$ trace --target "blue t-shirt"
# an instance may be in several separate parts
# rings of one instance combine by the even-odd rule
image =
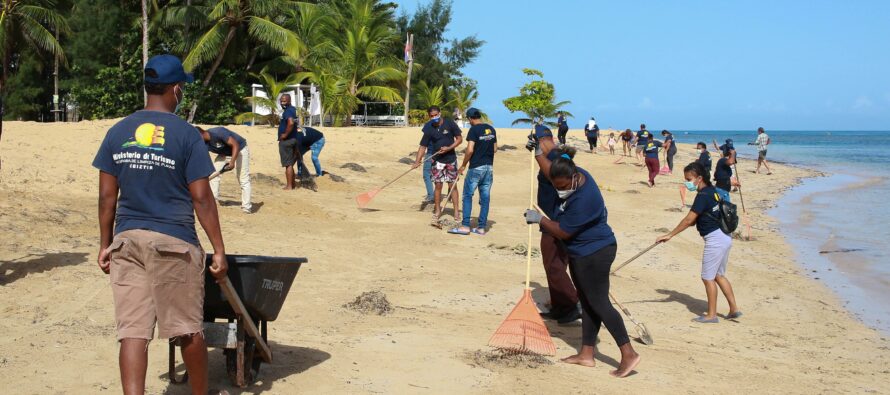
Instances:
[[[723,153],[725,155],[731,151],[735,149],[734,148],[733,144],[729,143],[730,144],[724,144],[719,147],[719,148]]]
[[[658,159],[658,149],[664,146],[662,142],[656,140],[652,140],[647,143],[645,147],[645,156],[648,158],[653,158]]]
[[[711,170],[712,162],[710,157],[710,153],[707,151],[705,151],[701,153],[697,161],[695,162],[700,163],[709,173]]]
[[[192,182],[210,176],[214,171],[204,140],[195,128],[172,113],[139,110],[116,124],[107,132],[93,162],[94,167],[117,178],[119,190],[115,222],[115,234],[134,229],[145,229],[172,236],[199,246],[194,224],[194,208],[189,186]]]
[[[598,187],[592,176],[585,170],[578,168],[579,172],[585,177],[585,183],[578,188],[568,199],[559,201],[559,205],[554,220],[558,222],[560,229],[572,236],[564,241],[569,254],[574,257],[581,257],[588,256],[607,246],[617,243],[612,229],[607,222],[607,210],[604,200]]]
[[[643,146],[647,144],[650,133],[649,131],[644,129],[637,132],[636,137],[637,135],[637,145],[639,146]]]
[[[700,235],[705,236],[716,230],[721,228],[717,219],[719,214],[718,199],[718,189],[712,186],[700,190],[696,196],[692,206],[691,211],[696,213],[698,216],[696,220],[696,227]]]
[[[455,122],[443,118],[438,127],[433,125],[431,121],[424,125],[423,130],[423,136],[419,145],[428,147],[429,152],[434,153],[440,149],[454,144],[456,137],[461,136],[462,132]],[[456,162],[456,157],[455,150],[451,150],[443,154],[437,156],[432,160],[443,163],[449,163]]]
[[[667,134],[665,137],[664,142],[665,146],[668,142],[670,142],[670,146],[667,150],[672,151],[676,152],[676,147],[673,136],[672,134]]]
[[[592,130],[588,127],[590,126],[585,126],[585,133],[586,137],[598,137],[599,128],[598,125],[594,125]]]
[[[726,180],[730,180],[732,173],[731,166],[727,162],[729,161],[725,157],[718,160],[714,172],[714,179],[721,181]]]
[[[280,136],[286,132],[287,128],[287,120],[292,118],[294,125],[289,135],[284,140],[295,139],[296,137],[296,129],[299,125],[299,120],[297,116],[297,112],[295,106],[289,105],[283,111],[278,129],[278,133],[276,136],[276,140],[280,140]]]
[[[232,156],[232,147],[228,143],[229,137],[233,138],[239,145],[242,150],[248,145],[245,139],[236,133],[224,127],[214,127],[206,130],[210,136],[210,140],[206,142],[207,147],[210,152],[221,155],[228,156]]]
[[[537,176],[538,183],[537,204],[549,218],[554,218],[556,213],[558,196],[557,191],[547,178],[540,170]],[[556,149],[553,149],[548,153],[547,158],[551,162],[557,158],[558,154]]]
[[[300,131],[292,133],[297,140],[301,148],[301,152],[305,152],[310,149],[311,145],[324,138],[323,133],[314,128],[308,127],[301,127]]]
[[[469,168],[474,168],[485,165],[492,166],[495,153],[494,147],[497,142],[496,131],[492,126],[483,123],[471,127],[468,132],[466,140],[474,142],[474,147],[473,154],[469,162]]]
[[[557,122],[558,126],[561,128],[566,128],[568,127],[566,121],[565,116],[562,116],[562,115],[558,117]]]

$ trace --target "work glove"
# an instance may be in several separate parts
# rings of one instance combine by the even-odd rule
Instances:
[[[538,211],[530,209],[527,209],[524,215],[526,220],[527,224],[540,224],[541,221],[543,217],[542,216]]]
[[[230,171],[234,169],[234,165],[230,162],[225,164],[223,168],[222,167],[221,173],[224,172]]]
[[[537,136],[532,132],[528,137],[528,141],[526,145],[526,149],[534,152],[536,156],[544,154],[541,148],[539,145]]]

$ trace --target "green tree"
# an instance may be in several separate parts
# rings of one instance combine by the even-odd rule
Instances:
[[[267,108],[271,111],[268,115],[263,115],[252,112],[245,112],[240,114],[235,117],[235,122],[240,123],[249,122],[258,120],[271,126],[277,126],[280,120],[280,113],[277,100],[281,93],[287,90],[289,86],[298,84],[300,82],[296,73],[291,75],[280,81],[275,79],[275,76],[270,74],[265,69],[258,74],[250,74],[260,82],[267,97],[255,96],[251,96],[244,98],[250,104]],[[292,103],[296,103],[296,98],[292,98]]]
[[[513,121],[511,125],[524,124],[544,124],[553,127],[557,126],[555,122],[547,121],[547,119],[556,117],[557,112],[561,112],[568,117],[573,117],[573,114],[561,109],[571,101],[564,101],[556,102],[555,88],[552,84],[544,80],[544,76],[542,72],[534,69],[525,68],[522,72],[528,76],[538,77],[527,83],[520,88],[519,95],[504,100],[503,103],[510,112],[521,112],[526,114],[526,118],[519,118]]]
[[[203,89],[207,88],[226,55],[230,45],[239,35],[248,37],[258,45],[264,45],[292,58],[299,59],[305,51],[305,45],[294,32],[282,26],[285,20],[296,17],[299,6],[299,2],[288,0],[212,0],[208,6],[185,5],[188,8],[173,7],[166,15],[165,23],[183,26],[191,26],[191,10],[197,10],[206,12],[207,29],[199,33],[199,37],[188,51],[183,63],[189,71],[212,61],[201,83]],[[192,101],[187,121],[192,122],[196,114],[199,100]]]
[[[424,80],[429,86],[442,85],[448,90],[455,86],[463,76],[461,69],[477,57],[484,42],[474,36],[458,39],[446,40],[445,35],[452,18],[452,2],[448,0],[432,0],[429,4],[419,5],[413,16],[402,13],[397,22],[400,37],[404,38],[407,33],[414,34],[414,60],[416,64],[423,65],[412,76],[412,84]],[[404,43],[400,41],[394,51],[401,57]]]
[[[2,72],[0,72],[0,114],[2,114],[2,97],[5,93],[5,84],[11,74],[15,72],[19,65],[23,63],[23,56],[47,54],[53,57],[57,56],[64,59],[64,51],[54,35],[55,31],[68,33],[68,26],[64,17],[55,10],[56,2],[51,0],[0,0],[0,62],[2,62]],[[0,119],[0,138],[2,138],[2,119]]]
[[[416,106],[420,109],[425,109],[432,106],[436,106],[441,108],[446,107],[445,96],[445,88],[441,85],[429,86],[426,81],[420,81],[416,86],[414,94]]]
[[[401,82],[405,75],[401,69],[402,63],[391,54],[390,47],[397,39],[392,11],[393,4],[381,4],[376,0],[344,0],[334,4],[335,13],[333,17],[333,22],[339,33],[332,36],[326,50],[315,59],[310,58],[306,60],[307,71],[299,73],[300,80],[308,79],[322,88],[322,100],[325,110],[349,126],[352,114],[365,99],[399,102],[403,99],[395,87]]]

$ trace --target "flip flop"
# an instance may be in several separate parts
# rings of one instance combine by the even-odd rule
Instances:
[[[486,231],[484,229],[478,228],[474,228],[471,230],[471,234],[472,233],[482,236],[486,235]]]
[[[728,319],[736,319],[742,316],[744,314],[740,311],[737,311],[737,312],[729,314],[725,317]]]
[[[450,234],[465,235],[469,235],[470,233],[470,231],[465,231],[467,232],[461,231],[459,227],[458,227],[447,230],[449,231],[446,232]]]
[[[700,316],[692,320],[694,322],[708,324],[714,323],[718,323],[719,321],[720,320],[716,317],[712,318],[713,319],[708,319],[703,316]]]

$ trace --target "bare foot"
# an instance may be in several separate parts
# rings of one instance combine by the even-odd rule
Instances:
[[[295,188],[292,186],[285,186],[281,188],[284,190],[292,190]]]
[[[570,364],[575,364],[588,367],[595,367],[596,364],[595,359],[592,358],[588,359],[584,358],[577,354],[572,356],[561,359],[562,362]]]
[[[622,359],[618,369],[610,372],[613,377],[619,378],[623,378],[632,372],[634,368],[638,365],[641,360],[639,354],[634,353],[633,357],[626,359]]]

